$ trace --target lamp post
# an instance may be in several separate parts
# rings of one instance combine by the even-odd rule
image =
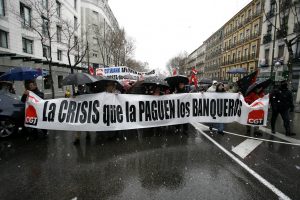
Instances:
[[[273,37],[272,51],[271,64],[271,68],[270,77],[272,81],[273,79],[273,75],[274,65],[274,61],[275,45],[276,35],[277,19],[277,1],[275,0],[275,14],[274,12],[275,18],[274,32]]]

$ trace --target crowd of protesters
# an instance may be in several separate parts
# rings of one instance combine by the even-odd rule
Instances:
[[[72,96],[69,88],[66,89],[65,98],[76,98],[76,96],[80,95],[103,92],[118,94],[124,93],[150,95],[158,96],[162,95],[186,93],[200,93],[207,92],[224,93],[226,92],[231,93],[235,93],[239,92],[241,95],[241,89],[237,83],[230,83],[213,80],[211,84],[202,84],[194,85],[184,81],[180,81],[171,87],[166,87],[159,84],[153,84],[143,85],[143,81],[136,81],[128,82],[120,87],[121,84],[115,80],[107,80],[105,84],[104,88],[100,88],[96,85],[92,84],[78,85]],[[270,105],[272,113],[271,116],[271,130],[274,135],[276,133],[275,126],[278,115],[280,114],[283,120],[287,136],[296,135],[291,131],[290,124],[289,112],[292,112],[294,108],[292,94],[288,88],[287,81],[282,81],[278,87],[274,87],[270,94]],[[37,83],[33,80],[25,81],[25,90],[21,99],[24,103],[28,96],[30,90],[41,98],[44,98],[44,94],[37,88]],[[264,88],[262,87],[256,87],[255,89],[245,95],[244,93],[245,102],[250,105],[255,101],[265,95]],[[210,123],[209,127],[211,131],[216,130],[216,133],[223,135],[224,133],[224,123]],[[248,134],[261,135],[257,127],[246,126],[246,133]],[[175,132],[178,132],[187,129],[187,124],[173,126],[175,127]],[[74,145],[79,143],[80,133],[76,134]],[[90,134],[87,134],[87,138],[89,138]]]

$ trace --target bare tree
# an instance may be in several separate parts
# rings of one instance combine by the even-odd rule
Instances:
[[[184,53],[181,53],[174,57],[169,60],[167,64],[167,68],[171,74],[174,73],[172,72],[174,68],[176,68],[179,74],[186,74],[186,64],[188,56],[187,52],[182,52]]]
[[[63,39],[61,39],[66,45],[67,46],[66,53],[68,60],[69,65],[72,74],[74,73],[74,69],[81,63],[84,58],[86,54],[88,49],[88,45],[87,41],[83,40],[83,33],[81,38],[77,34],[78,28],[79,30],[80,25],[75,26],[73,22],[68,20],[63,20],[62,23],[62,31]],[[74,62],[72,62],[71,57],[74,56]]]
[[[294,53],[293,46],[299,41],[300,37],[300,33],[299,26],[300,28],[299,17],[298,19],[300,3],[299,1],[292,2],[292,0],[271,0],[271,9],[268,13],[264,11],[264,14],[266,18],[266,21],[274,27],[277,38],[278,39],[282,38],[287,48],[289,56],[288,57],[288,61],[287,65],[288,69],[288,81],[290,82],[292,81],[293,69]],[[294,19],[295,26],[293,34],[288,34],[288,20],[290,19]],[[275,65],[273,60],[271,61],[271,65]],[[275,15],[276,20],[272,20],[274,15],[275,14]],[[279,21],[278,25],[277,21]]]
[[[96,37],[98,50],[99,50],[102,59],[102,63],[104,66],[108,66],[110,63],[112,55],[112,47],[113,47],[111,42],[112,40],[112,32],[111,28],[107,25],[105,21],[104,22],[99,25],[101,26],[94,26],[93,30]]]
[[[127,37],[124,29],[118,29],[120,30],[116,30],[111,33],[111,49],[113,61],[114,65],[117,66],[126,65],[126,60],[127,60],[132,57],[133,54],[135,49],[134,43],[134,39]]]
[[[30,8],[32,12],[29,15],[24,12],[24,10],[19,11],[12,9],[12,11],[25,29],[32,30],[35,34],[37,38],[42,43],[43,49],[47,55],[44,55],[48,65],[49,69],[49,77],[50,81],[52,98],[55,98],[55,92],[53,83],[52,70],[52,66],[53,60],[52,56],[53,50],[53,44],[57,41],[55,40],[56,32],[56,25],[59,21],[57,14],[56,0],[22,0],[22,3],[26,6]]]
[[[144,62],[138,61],[132,58],[128,58],[130,59],[127,59],[125,65],[130,68],[136,71],[141,72],[145,72],[149,70],[149,64],[146,62]]]

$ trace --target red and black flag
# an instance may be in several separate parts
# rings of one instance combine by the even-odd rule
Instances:
[[[258,72],[257,70],[252,73],[248,75],[237,81],[237,84],[241,93],[245,96],[246,93],[248,88],[249,88],[249,86],[256,82],[257,74],[258,76]]]

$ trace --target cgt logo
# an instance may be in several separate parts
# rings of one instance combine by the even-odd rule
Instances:
[[[36,126],[38,121],[37,114],[35,108],[31,105],[30,104],[26,110],[25,115],[25,124],[29,125]]]
[[[260,109],[259,110],[255,110],[251,111],[248,115],[248,118],[247,123],[251,125],[263,125],[264,123],[264,110]],[[262,108],[260,107],[265,105],[261,102],[258,102],[250,106],[253,108]]]

